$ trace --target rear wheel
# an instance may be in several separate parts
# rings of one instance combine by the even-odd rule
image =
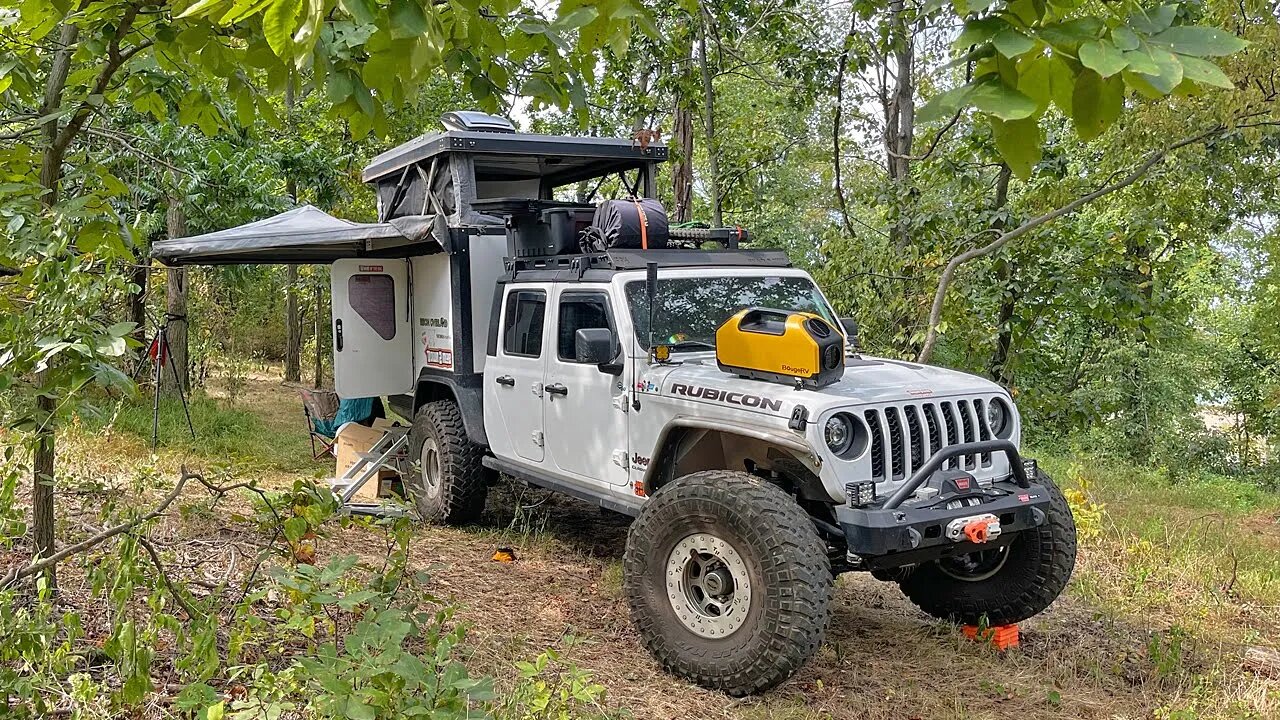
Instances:
[[[942,559],[918,565],[897,579],[904,594],[925,612],[936,617],[966,624],[978,624],[984,621],[992,625],[1015,623],[1042,612],[1062,593],[1073,571],[1076,555],[1076,531],[1069,506],[1060,491],[1047,475],[1040,473],[1037,481],[1048,489],[1051,500],[1044,525],[1021,532],[1006,546]]]
[[[768,690],[788,678],[818,650],[829,620],[833,582],[826,550],[808,516],[789,494],[750,475],[728,471],[706,471],[685,476],[659,489],[646,503],[630,529],[624,559],[624,589],[644,645],[667,671],[709,688],[742,695]]]
[[[418,410],[409,433],[410,455],[416,466],[404,479],[406,491],[424,521],[458,525],[475,521],[483,511],[487,489],[486,472],[482,464],[482,451],[467,438],[459,407],[451,400],[443,400],[425,404]]]

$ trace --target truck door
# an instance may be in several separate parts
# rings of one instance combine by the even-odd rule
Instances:
[[[414,384],[413,367],[413,340],[411,331],[407,261],[398,259],[344,259],[333,262],[331,273],[335,389],[339,396],[353,398],[412,393]]]
[[[485,428],[493,453],[500,457],[518,456],[528,461],[540,462],[544,461],[543,388],[545,364],[548,291],[545,285],[508,287],[502,306],[496,355],[486,359],[484,377]]]
[[[583,290],[578,286],[559,288],[555,307],[555,324],[552,347],[548,348],[544,406],[547,448],[556,470],[582,480],[621,485],[629,483],[627,428],[627,416],[619,399],[624,393],[619,377],[603,372],[593,363],[575,361],[576,330],[598,328],[617,329],[608,296],[603,290]]]

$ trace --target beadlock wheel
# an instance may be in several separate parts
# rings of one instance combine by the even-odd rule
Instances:
[[[745,623],[751,602],[751,587],[746,565],[741,556],[729,543],[709,533],[697,533],[677,542],[667,560],[667,594],[678,619],[691,631],[703,637],[724,637],[737,631]]]

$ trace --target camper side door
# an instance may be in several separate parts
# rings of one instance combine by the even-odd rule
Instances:
[[[343,398],[375,397],[411,393],[414,384],[408,261],[399,259],[344,259],[333,262],[331,273],[335,391]]]

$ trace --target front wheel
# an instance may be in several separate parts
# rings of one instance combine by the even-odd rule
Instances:
[[[829,621],[833,582],[826,550],[810,519],[789,494],[748,474],[729,471],[703,471],[685,476],[661,488],[647,501],[629,531],[624,559],[624,590],[644,645],[667,671],[708,688],[739,696],[767,690],[786,680],[816,652],[822,641]]]
[[[906,597],[924,611],[937,618],[974,625],[984,621],[991,625],[1015,623],[1042,612],[1062,593],[1072,573],[1076,557],[1076,532],[1069,505],[1057,487],[1047,475],[1042,472],[1036,480],[1048,490],[1050,501],[1044,524],[1021,532],[1006,546],[942,559],[920,564],[897,580]]]

